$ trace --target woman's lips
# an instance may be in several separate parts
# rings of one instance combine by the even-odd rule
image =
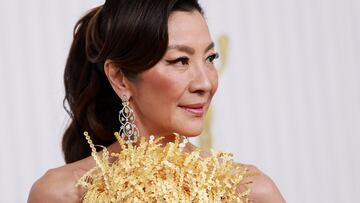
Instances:
[[[179,106],[182,108],[187,112],[197,117],[202,117],[204,114],[204,104],[191,104],[193,105]]]

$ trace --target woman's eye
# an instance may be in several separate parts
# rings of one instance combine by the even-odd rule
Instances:
[[[214,60],[219,58],[219,55],[220,54],[216,53],[211,55],[206,59],[209,60],[212,64],[214,61]]]
[[[172,60],[166,60],[167,63],[170,64],[184,65],[188,65],[189,63],[189,58],[185,57],[179,57],[179,58]]]

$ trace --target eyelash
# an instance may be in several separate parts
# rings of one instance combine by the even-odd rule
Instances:
[[[219,54],[217,53],[215,53],[211,55],[206,59],[210,59],[210,62],[213,63],[215,59],[218,59],[219,58]]]
[[[189,58],[184,56],[173,60],[166,60],[166,61],[169,65],[174,64],[178,64],[176,63],[181,62],[181,65],[188,65],[189,63]],[[214,60],[219,58],[219,54],[217,53],[215,53],[206,58],[208,59],[206,60],[209,60],[211,64],[212,62],[213,64]]]
[[[187,57],[182,56],[184,57],[180,57],[176,59],[172,60],[166,60],[166,61],[169,65],[172,64],[178,64],[176,63],[181,62],[182,65],[188,65],[189,61],[189,58]]]

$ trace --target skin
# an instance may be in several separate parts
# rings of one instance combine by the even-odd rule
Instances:
[[[173,131],[190,138],[201,134],[204,127],[204,116],[195,116],[179,106],[203,102],[205,113],[217,89],[218,83],[218,76],[213,62],[215,51],[207,25],[202,15],[196,11],[192,12],[173,12],[168,21],[169,47],[162,60],[158,62],[155,66],[139,75],[136,81],[129,81],[113,64],[111,60],[107,60],[104,65],[105,72],[114,90],[119,97],[126,95],[130,100],[130,105],[135,114],[135,121],[141,136],[148,136],[152,134],[157,137],[164,136],[163,144],[174,140]],[[88,158],[50,170],[34,183],[29,196],[28,202],[79,202],[84,192],[79,188],[74,187],[77,180],[87,171],[96,165],[92,157]],[[244,182],[250,182],[249,186],[252,192],[250,198],[251,202],[285,202],[273,181],[254,166],[247,165],[251,171],[261,173],[257,176],[246,178]],[[198,148],[189,142],[184,148],[186,152],[191,152]],[[109,152],[115,152],[120,150],[118,144],[115,143],[108,147]],[[202,151],[201,155],[203,158],[210,156],[210,152]],[[168,62],[180,58],[184,59],[172,64]],[[246,189],[240,187],[236,189],[240,192]]]

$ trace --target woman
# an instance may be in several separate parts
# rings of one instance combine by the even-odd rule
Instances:
[[[113,152],[121,150],[112,132],[119,131],[120,124],[118,118],[119,110],[122,114],[126,104],[134,115],[130,128],[139,133],[128,138],[130,142],[136,137],[153,135],[157,137],[163,136],[162,144],[173,142],[175,138],[174,131],[186,137],[193,137],[199,135],[204,127],[204,115],[217,88],[218,78],[213,62],[217,57],[211,37],[200,6],[196,0],[107,0],[105,4],[92,10],[77,22],[74,32],[74,38],[67,61],[64,75],[66,95],[65,99],[68,105],[67,109],[72,119],[63,137],[63,151],[67,165],[49,171],[34,184],[29,195],[28,202],[79,202],[85,191],[75,185],[78,179],[86,172],[95,166],[95,162],[90,155],[91,151],[82,131],[89,131],[95,144],[107,146],[109,151]],[[275,185],[267,175],[262,174],[247,178],[251,190],[250,199],[256,202],[285,202]],[[194,151],[197,147],[188,142],[183,149],[188,152]],[[202,157],[210,156],[208,152],[202,152]],[[249,166],[250,170],[260,172],[255,167]]]

